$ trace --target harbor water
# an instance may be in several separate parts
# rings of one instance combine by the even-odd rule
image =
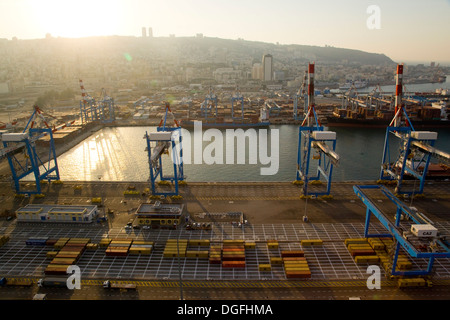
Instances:
[[[66,181],[129,181],[144,182],[148,180],[150,175],[146,146],[145,133],[155,131],[156,127],[107,127],[97,132],[68,151],[58,157],[61,180]],[[273,143],[278,144],[278,156],[271,159],[272,163],[260,161],[260,156],[252,165],[249,156],[249,143],[245,143],[245,163],[241,164],[237,161],[237,142],[234,146],[235,161],[226,165],[225,156],[230,151],[228,143],[223,143],[223,164],[208,164],[205,159],[199,164],[194,164],[195,152],[217,156],[218,149],[210,153],[212,140],[203,139],[203,149],[194,148],[195,140],[188,149],[188,143],[183,142],[183,150],[186,159],[190,157],[190,161],[184,163],[184,173],[188,182],[275,181],[292,181],[296,179],[296,173],[298,150],[299,127],[291,125],[270,126],[267,131],[269,143],[266,151],[261,155],[270,157]],[[386,130],[382,128],[331,128],[337,135],[336,151],[340,156],[340,164],[334,167],[333,176],[333,181],[348,181],[377,180],[379,176]],[[438,140],[435,145],[439,149],[450,153],[450,129],[438,129]],[[163,155],[163,167],[166,175],[173,175],[173,165],[168,155]],[[261,175],[261,168],[267,168],[271,166],[277,169],[274,175]],[[193,131],[181,130],[184,138],[193,136]],[[270,141],[272,131],[278,131],[278,140]]]

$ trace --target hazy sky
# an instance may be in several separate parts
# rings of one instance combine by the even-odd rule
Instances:
[[[0,0],[0,38],[10,39],[15,36],[22,39],[44,38],[47,32],[56,37],[80,37],[102,35],[140,36],[142,27],[152,27],[154,37],[168,36],[172,34],[179,36],[192,36],[202,32],[204,36],[231,39],[241,39],[284,44],[328,45],[386,54],[397,62],[420,61],[450,62],[450,0],[308,0],[130,0]],[[380,29],[369,30],[366,21],[372,17],[373,12],[366,12],[370,4],[380,7]]]

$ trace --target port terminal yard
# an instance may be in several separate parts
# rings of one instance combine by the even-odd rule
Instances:
[[[216,292],[219,288],[232,297],[237,291],[251,290],[249,297],[260,298],[261,291],[280,290],[288,297],[298,298],[298,290],[313,290],[312,296],[319,296],[316,290],[360,290],[356,295],[374,295],[367,288],[367,267],[374,264],[381,267],[381,286],[393,297],[404,294],[410,284],[400,277],[392,276],[383,266],[383,261],[377,253],[356,259],[345,242],[351,239],[364,239],[365,208],[352,189],[355,184],[375,184],[377,182],[333,182],[333,196],[305,200],[298,185],[286,182],[274,183],[188,183],[180,187],[180,198],[160,200],[172,203],[184,203],[187,207],[189,223],[210,224],[210,229],[199,228],[187,230],[183,224],[174,229],[126,228],[140,204],[153,201],[145,183],[133,183],[134,194],[124,194],[131,183],[85,182],[66,182],[44,186],[45,197],[16,197],[9,184],[0,184],[3,213],[11,214],[28,204],[91,205],[94,201],[99,207],[99,216],[104,218],[88,224],[19,222],[15,219],[1,219],[0,234],[8,238],[0,248],[0,275],[5,278],[31,281],[35,290],[37,281],[45,276],[45,271],[51,261],[47,253],[55,250],[53,246],[27,245],[27,240],[38,237],[50,239],[89,239],[91,245],[78,258],[76,263],[81,269],[82,285],[87,295],[98,291],[97,298],[103,298],[102,283],[106,280],[134,283],[143,292],[150,288],[175,295],[180,286],[180,271],[182,279],[181,285],[189,292]],[[428,182],[425,195],[401,200],[427,215],[441,234],[450,234],[450,224],[448,220],[450,186],[448,182]],[[411,284],[418,296],[439,292],[439,297],[449,297],[441,292],[450,285],[450,258],[435,259],[433,274]],[[107,256],[107,248],[99,245],[106,240],[128,241],[130,249],[133,242],[152,243],[151,251],[130,250],[124,256]],[[412,259],[403,252],[398,263],[409,269],[423,269],[427,262],[420,259]],[[377,207],[389,213],[393,206],[386,198],[373,196]],[[182,254],[166,254],[178,239]],[[220,248],[220,263],[210,263],[214,248]],[[371,232],[385,232],[381,224],[374,220],[371,225]],[[17,289],[7,286],[0,288],[0,295]],[[136,293],[110,293],[112,298],[127,294],[132,298]],[[306,209],[310,220],[304,223],[301,217]],[[295,261],[285,262],[286,255],[301,255],[288,258]],[[234,241],[224,255],[224,248]],[[297,276],[291,277],[291,269]]]

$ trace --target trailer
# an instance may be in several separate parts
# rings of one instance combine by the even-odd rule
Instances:
[[[38,286],[41,287],[61,287],[67,288],[67,277],[45,277],[47,278],[39,279],[38,282]]]
[[[47,241],[49,240],[49,237],[34,237],[26,240],[26,245],[39,246],[43,246],[47,245]]]
[[[103,282],[103,288],[108,289],[116,289],[131,290],[135,290],[136,288],[136,284],[128,283],[122,283],[112,282],[109,280],[107,280]]]
[[[33,285],[33,281],[29,279],[25,279],[7,278],[4,277],[0,278],[0,286],[4,287],[5,286],[18,286],[29,287]]]

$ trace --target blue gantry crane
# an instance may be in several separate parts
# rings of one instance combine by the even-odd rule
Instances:
[[[324,131],[324,127],[322,126],[315,110],[314,93],[314,64],[309,64],[308,71],[308,110],[302,123],[299,129],[297,169],[297,181],[303,182],[303,196],[321,196],[330,194],[333,170],[333,166],[338,164],[339,160],[339,156],[336,152],[336,132]],[[325,191],[311,191],[307,188],[310,182],[321,183],[321,178],[325,179],[327,185]],[[316,173],[311,174],[313,162],[317,165],[317,169]]]
[[[232,95],[231,100],[231,116],[233,120],[239,120],[244,121],[244,98],[240,91],[238,87],[237,87],[234,94]],[[239,106],[241,110],[239,116],[235,116],[235,106],[237,110]]]
[[[102,93],[101,98],[98,103],[98,107],[99,111],[100,121],[104,123],[109,123],[115,121],[115,105],[114,98],[111,97],[107,95],[106,91],[103,87],[102,89]]]
[[[150,177],[151,186],[153,195],[166,196],[179,196],[179,182],[185,180],[183,162],[182,138],[180,125],[173,114],[170,108],[170,104],[166,103],[165,109],[165,114],[157,128],[157,132],[146,132],[145,136],[149,161]],[[163,154],[171,155],[173,168],[172,175],[165,175],[163,168]],[[158,177],[160,181],[174,184],[174,191],[158,191],[156,187]],[[173,117],[173,127],[167,123],[167,118],[170,113]]]
[[[4,148],[0,150],[0,158],[7,157],[11,172],[16,194],[41,194],[41,181],[45,180],[49,181],[59,181],[60,179],[53,137],[53,133],[59,130],[71,125],[74,121],[58,126],[50,126],[44,116],[44,112],[37,106],[34,106],[34,110],[22,133],[6,133],[2,134],[2,142]],[[44,137],[49,136],[49,142],[48,149],[45,153],[37,150],[36,142]],[[34,188],[24,190],[21,181],[30,174],[34,175],[35,184]]]
[[[79,80],[82,96],[82,100],[80,101],[80,105],[81,123],[85,123],[97,121],[104,123],[114,122],[115,118],[115,106],[114,99],[106,94],[105,89],[102,89],[101,97],[98,102],[94,97],[89,95],[86,91],[82,79]]]
[[[410,195],[423,193],[425,181],[432,156],[445,161],[450,161],[450,154],[437,149],[434,146],[437,136],[437,132],[423,131],[416,131],[413,126],[411,121],[402,102],[403,90],[402,79],[403,81],[403,64],[397,66],[396,92],[395,101],[395,114],[393,119],[387,128],[386,133],[380,176],[381,181],[386,180],[397,181],[397,185],[394,191],[398,194]],[[407,188],[404,184],[405,175],[408,175],[420,181],[418,190]],[[392,138],[397,139],[397,146],[392,140]]]
[[[364,234],[364,238],[392,238],[394,241],[393,247],[388,249],[391,253],[388,267],[392,276],[418,276],[431,275],[433,269],[433,265],[436,258],[450,258],[450,248],[446,242],[445,235],[441,235],[436,226],[423,214],[412,208],[408,207],[393,194],[384,186],[374,185],[355,185],[353,188],[356,195],[359,197],[366,207],[366,214]],[[402,248],[412,259],[423,259],[428,260],[425,268],[420,265],[410,270],[400,270],[397,264]],[[395,212],[385,212],[378,207],[377,202],[371,200],[376,197],[379,200],[381,194],[396,206]],[[371,216],[375,216],[385,229],[387,233],[370,233]],[[394,221],[389,217],[394,213]],[[402,216],[407,218],[402,220]]]
[[[209,90],[208,94],[206,96],[204,101],[201,105],[201,113],[202,115],[205,119],[205,121],[208,121],[208,118],[217,118],[218,110],[218,100],[217,96],[213,91],[212,87],[210,87]]]

